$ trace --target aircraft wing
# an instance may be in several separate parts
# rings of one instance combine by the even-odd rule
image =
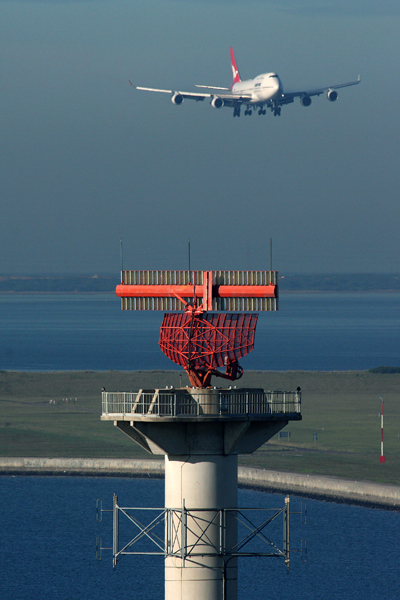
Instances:
[[[291,92],[284,92],[282,96],[282,104],[293,102],[294,97],[314,96],[318,96],[330,90],[334,90],[355,85],[360,84],[360,75],[357,80],[349,82],[334,85],[321,88],[306,90],[297,91]]]
[[[246,103],[253,97],[248,94],[223,94],[217,93],[215,94],[209,94],[210,98],[219,98],[223,100],[224,106],[229,107],[235,107],[244,103]]]
[[[231,88],[225,87],[212,86],[204,85],[200,85],[196,84],[195,87],[208,89],[213,90],[222,90],[229,91],[230,89]]]
[[[229,90],[229,88],[212,88],[209,86],[195,86],[198,87],[202,87],[215,90],[215,93],[188,92],[176,90],[172,90],[153,88],[137,86],[129,82],[131,86],[141,91],[146,91],[170,94],[172,97],[179,96],[183,99],[190,99],[198,101],[203,101],[208,98],[210,99],[219,98],[223,100],[225,106],[232,107],[245,102],[252,97],[251,95],[235,94],[224,94],[218,93],[218,90]]]
[[[216,97],[221,98],[224,102],[224,106],[229,107],[235,107],[244,103],[253,98],[251,94],[234,94],[230,93],[226,94],[221,94],[221,91],[230,91],[230,88],[213,86],[201,85],[196,84],[195,87],[212,90],[215,92],[207,95],[211,98],[215,98]]]
[[[185,92],[177,90],[171,90],[152,88],[137,86],[130,84],[138,90],[145,91],[149,91],[154,92],[172,94],[170,95],[178,94],[186,99],[193,99],[198,101],[202,101],[206,98],[210,97],[210,94]]]

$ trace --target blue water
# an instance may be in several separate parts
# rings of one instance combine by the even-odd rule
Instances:
[[[164,356],[158,346],[159,329],[162,319],[162,312],[145,312],[121,311],[119,301],[113,293],[101,294],[52,295],[36,294],[0,295],[0,369],[34,371],[67,370],[121,370],[178,369],[177,365]],[[384,365],[400,366],[399,328],[400,324],[400,294],[283,294],[280,299],[280,310],[275,313],[260,313],[256,334],[255,350],[241,360],[244,370],[362,370]]]
[[[102,561],[95,560],[95,539],[101,535],[105,546],[112,544],[112,513],[104,513],[103,523],[97,523],[95,517],[95,500],[101,497],[104,508],[111,508],[113,492],[117,492],[120,506],[163,506],[163,480],[112,478],[44,477],[0,477],[0,509],[2,517],[0,552],[0,598],[17,600],[69,600],[73,599],[98,600],[122,599],[163,600],[163,559],[159,557],[122,557],[114,571],[111,562],[111,552],[104,551]],[[241,558],[239,564],[239,600],[300,600],[308,598],[315,600],[398,600],[400,596],[400,579],[398,573],[398,558],[400,554],[400,513],[311,500],[307,500],[307,525],[301,525],[299,515],[291,515],[291,548],[298,549],[302,538],[307,539],[307,562],[302,564],[299,553],[293,552],[289,575],[282,560],[273,558]],[[239,504],[245,507],[283,507],[284,496],[239,489]],[[281,547],[282,530],[280,526],[270,536]],[[301,498],[291,497],[291,510],[298,511],[301,507]]]

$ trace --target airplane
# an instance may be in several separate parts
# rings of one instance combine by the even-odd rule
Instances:
[[[338,97],[337,89],[360,84],[360,76],[354,81],[316,89],[307,89],[291,92],[285,92],[279,76],[273,72],[262,74],[253,79],[242,81],[240,77],[232,47],[230,51],[233,80],[231,88],[200,85],[194,87],[211,90],[206,93],[199,93],[134,86],[130,80],[130,85],[138,90],[171,94],[171,100],[174,105],[181,105],[185,99],[191,100],[202,101],[209,99],[212,107],[218,109],[225,107],[233,107],[233,117],[240,117],[241,107],[245,106],[244,115],[248,116],[252,115],[253,110],[257,110],[258,115],[265,115],[267,107],[273,112],[274,116],[280,116],[282,106],[293,102],[298,97],[302,106],[307,107],[311,105],[313,96],[318,96],[326,92],[327,97],[330,102],[336,101]]]

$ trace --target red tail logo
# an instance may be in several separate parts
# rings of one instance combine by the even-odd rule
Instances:
[[[236,63],[233,50],[232,47],[230,49],[231,63],[233,79],[233,83],[231,87],[232,88],[234,84],[239,82],[241,81],[238,69]]]

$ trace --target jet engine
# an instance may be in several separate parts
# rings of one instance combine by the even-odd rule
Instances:
[[[338,93],[334,90],[331,90],[331,89],[327,91],[327,96],[328,100],[332,102],[336,101],[338,97]]]
[[[214,108],[219,109],[224,106],[224,101],[220,97],[216,96],[212,99],[211,104],[211,106]]]
[[[311,97],[306,95],[300,98],[300,102],[302,106],[307,107],[311,105],[312,101]]]
[[[182,95],[178,93],[174,93],[172,97],[171,98],[172,103],[176,105],[178,105],[182,104],[184,99]]]

